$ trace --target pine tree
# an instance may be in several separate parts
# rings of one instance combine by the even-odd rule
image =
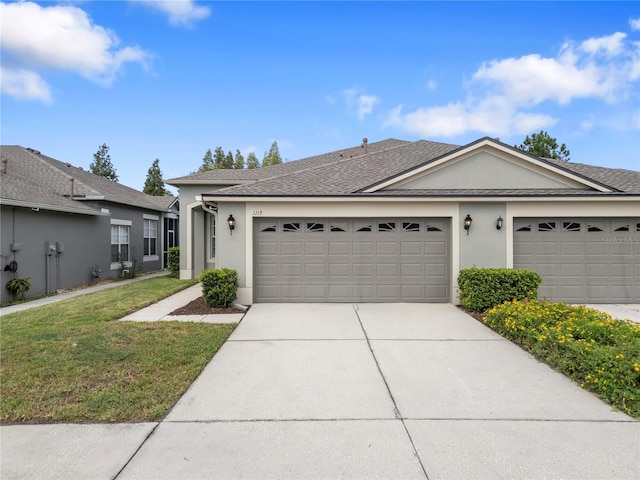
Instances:
[[[202,160],[202,164],[197,171],[198,172],[203,172],[211,170],[216,169],[214,159],[212,153],[210,149],[208,149],[204,156]]]
[[[274,141],[271,146],[268,152],[264,156],[262,163],[262,167],[273,165],[280,164],[282,163],[282,159],[280,155],[278,146],[277,141]]]
[[[234,161],[233,168],[236,169],[244,169],[245,163],[244,157],[243,156],[240,151],[241,150],[236,150],[235,160]]]
[[[225,169],[233,169],[234,167],[234,157],[231,151],[229,151],[226,155],[224,160],[223,167]]]
[[[247,157],[246,164],[246,168],[249,169],[254,169],[259,168],[261,167],[259,159],[257,157],[254,152],[250,152]]]
[[[570,152],[564,143],[559,146],[557,140],[549,135],[546,131],[541,130],[539,133],[535,133],[530,136],[527,135],[524,141],[521,145],[515,145],[515,148],[519,149],[539,157],[557,159],[565,161],[570,161]]]
[[[226,156],[223,150],[219,145],[215,150],[214,153],[214,168],[217,169],[224,169],[225,162],[225,158]]]
[[[114,167],[113,167],[109,153],[109,148],[105,143],[99,147],[97,152],[93,154],[94,160],[90,165],[90,173],[104,177],[114,182],[118,182],[118,176]]]
[[[159,165],[159,159],[156,159],[151,166],[148,171],[143,190],[144,193],[155,196],[161,196],[170,195],[170,192],[165,188],[165,184],[163,180],[161,171]]]

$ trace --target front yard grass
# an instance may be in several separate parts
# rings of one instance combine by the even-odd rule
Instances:
[[[488,309],[483,321],[495,331],[519,345],[545,363],[562,372],[575,381],[583,388],[592,392],[616,408],[636,418],[640,417],[640,325],[612,319],[607,313],[584,307],[534,301],[527,302],[513,301]]]
[[[146,280],[3,316],[0,331],[0,378],[2,393],[0,404],[0,423],[38,423],[141,422],[161,420],[195,379],[232,332],[235,325],[204,324],[180,322],[121,322],[116,320],[196,283],[165,277]]]

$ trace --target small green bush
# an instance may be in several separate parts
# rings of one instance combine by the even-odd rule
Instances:
[[[536,272],[520,269],[492,268],[479,268],[474,267],[461,270],[457,280],[460,292],[460,302],[463,307],[474,312],[482,312],[496,305],[513,300],[537,299],[537,290],[543,279]]]
[[[512,301],[495,307],[487,311],[484,320],[485,324],[501,335],[519,345],[540,360],[563,373],[619,410],[636,417],[640,417],[640,325],[613,319],[606,313],[582,306],[571,306],[560,303],[551,303],[534,301],[526,302]]]
[[[168,250],[167,261],[167,265],[168,269],[171,273],[171,276],[175,277],[179,277],[180,265],[180,246],[176,246],[172,247]]]
[[[31,277],[26,277],[24,278],[15,278],[7,282],[6,287],[16,298],[19,294],[21,299],[25,299],[25,293],[30,289],[31,285],[29,281]]]
[[[215,308],[227,308],[237,297],[237,292],[239,283],[238,279],[238,275],[236,271],[228,268],[213,270],[204,270],[201,274],[199,279],[202,285],[203,296],[209,305]]]

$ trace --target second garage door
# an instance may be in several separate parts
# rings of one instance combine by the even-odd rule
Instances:
[[[255,219],[254,266],[254,294],[256,302],[450,302],[450,250],[449,220],[436,218],[334,219],[319,218],[311,219],[262,219]]]
[[[522,218],[514,220],[514,267],[537,271],[544,279],[539,291],[539,298],[570,303],[640,303],[640,218],[624,219],[582,218]]]

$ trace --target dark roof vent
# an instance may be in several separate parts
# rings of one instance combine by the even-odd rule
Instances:
[[[41,152],[32,148],[28,147],[27,146],[27,150],[35,154],[40,155],[41,153]]]
[[[368,139],[365,137],[362,142],[361,148],[365,149],[364,150],[364,154],[367,154],[368,152]]]
[[[2,162],[1,170],[0,170],[2,174],[6,174],[7,173],[7,169],[8,159],[4,158],[3,157]]]

